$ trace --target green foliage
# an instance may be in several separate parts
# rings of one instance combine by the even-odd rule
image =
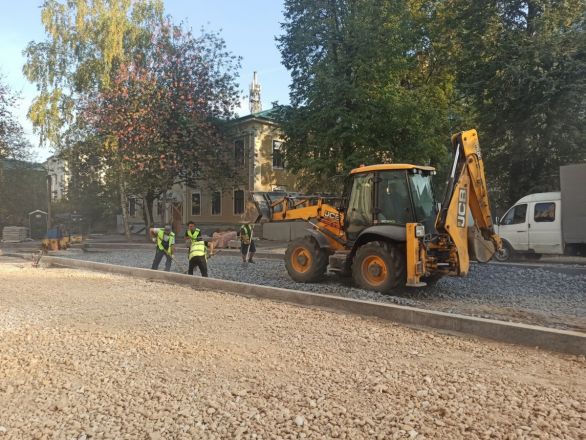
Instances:
[[[581,0],[543,0],[515,1],[495,0],[479,2],[458,0],[447,2],[445,28],[450,30],[455,63],[458,67],[458,88],[474,106],[491,184],[501,205],[507,206],[528,193],[559,189],[559,165],[586,161],[586,4]]]
[[[164,25],[153,40],[152,49],[131,62],[120,66],[108,89],[84,99],[81,119],[103,143],[100,153],[107,163],[117,163],[132,194],[139,197],[156,198],[177,183],[193,184],[197,180],[218,181],[229,176],[230,167],[225,166],[230,153],[218,146],[223,144],[222,131],[218,121],[229,118],[238,101],[234,72],[238,66],[238,60],[225,51],[223,40],[216,35],[203,33],[196,38],[178,26]]]
[[[162,0],[46,0],[42,8],[42,20],[47,33],[46,42],[30,42],[25,52],[28,60],[23,70],[29,80],[36,83],[39,93],[28,114],[42,140],[53,144],[68,161],[73,177],[68,200],[93,219],[108,206],[88,204],[88,194],[108,199],[117,193],[126,225],[126,195],[130,194],[151,201],[179,182],[192,183],[195,179],[226,177],[223,156],[221,129],[218,120],[230,118],[239,100],[235,79],[240,60],[227,51],[223,40],[216,34],[203,33],[197,37],[164,17]]]
[[[38,209],[47,211],[47,186],[46,173],[44,169],[38,165],[19,160],[9,159],[0,160],[0,192],[1,196],[0,211],[0,231],[3,226],[17,225],[28,226],[28,213]]]
[[[31,144],[25,139],[23,129],[12,112],[16,104],[17,96],[3,82],[0,76],[0,160],[8,158],[15,159],[23,159],[30,155]]]
[[[278,40],[284,64],[291,72],[293,83],[291,87],[291,107],[280,107],[279,118],[286,136],[285,151],[288,169],[304,176],[303,180],[309,188],[328,189],[334,175],[343,174],[362,163],[395,162],[410,162],[439,165],[446,157],[450,128],[449,121],[459,112],[454,97],[453,72],[441,53],[432,43],[440,29],[434,24],[434,18],[428,9],[433,2],[413,1],[409,2],[354,0],[311,1],[307,0],[287,0],[285,6],[284,33]]]
[[[113,74],[119,66],[138,52],[149,46],[151,33],[163,20],[163,0],[71,0],[63,3],[57,0],[45,0],[41,10],[41,17],[47,36],[44,42],[30,42],[24,52],[27,60],[23,70],[26,77],[37,85],[38,94],[29,111],[29,117],[42,142],[48,142],[57,147],[67,126],[75,121],[75,105],[78,97],[108,88]]]
[[[70,178],[67,189],[63,212],[72,213],[74,212],[83,216],[90,230],[94,230],[95,225],[107,224],[119,211],[120,200],[118,192],[117,176],[110,171],[106,165],[106,160],[99,155],[102,145],[100,140],[84,132],[80,137],[80,132],[72,131],[67,138],[67,146],[59,156],[67,161]]]

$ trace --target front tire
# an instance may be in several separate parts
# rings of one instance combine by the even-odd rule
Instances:
[[[494,257],[497,261],[502,262],[506,262],[511,260],[512,259],[513,251],[512,247],[506,242],[503,241],[502,245],[502,249],[496,252],[495,251]]]
[[[329,256],[328,252],[324,249],[320,248],[316,240],[311,237],[307,236],[295,240],[289,244],[285,254],[285,266],[291,278],[296,282],[307,283],[317,282],[322,280],[327,269]]]
[[[397,245],[384,242],[371,242],[360,247],[357,252],[352,265],[352,273],[355,283],[360,287],[364,289],[377,291],[386,294],[390,294],[392,290],[405,285],[406,280],[405,257],[403,250]]]

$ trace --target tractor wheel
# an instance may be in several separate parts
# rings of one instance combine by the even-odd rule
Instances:
[[[354,259],[352,266],[352,273],[354,281],[359,287],[380,292],[384,294],[389,294],[395,288],[404,286],[406,281],[405,255],[403,251],[399,246],[382,242],[371,242],[359,248]]]
[[[316,240],[308,236],[297,239],[290,243],[285,254],[285,262],[286,268],[290,276],[294,281],[304,283],[318,282],[322,280],[328,266],[329,254],[325,249],[320,248]]]

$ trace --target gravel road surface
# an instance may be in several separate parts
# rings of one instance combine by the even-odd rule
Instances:
[[[209,261],[209,276],[211,277],[347,297],[394,303],[468,315],[568,329],[586,332],[586,270],[582,275],[558,273],[546,269],[511,266],[473,264],[467,278],[447,277],[439,281],[436,286],[422,289],[403,289],[394,296],[387,296],[353,287],[350,280],[342,280],[330,273],[322,283],[302,284],[293,282],[288,275],[283,262],[279,260],[259,259],[244,268],[238,256],[225,256],[220,253]],[[61,255],[93,261],[137,267],[150,268],[154,252],[144,250],[101,252],[66,252]],[[186,262],[186,256],[178,252],[179,261]],[[173,271],[182,272],[174,264]]]
[[[586,359],[494,343],[413,330],[386,322],[147,281],[65,269],[33,269],[23,262],[0,264],[0,438],[21,439],[230,439],[321,439],[325,438],[374,439],[582,439],[586,438]]]

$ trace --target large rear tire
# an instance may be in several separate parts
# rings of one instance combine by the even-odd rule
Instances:
[[[328,265],[329,253],[324,249],[320,248],[316,240],[310,236],[306,236],[295,240],[289,244],[285,254],[285,262],[286,268],[291,278],[296,282],[307,283],[322,281]]]
[[[392,290],[405,285],[406,279],[405,258],[404,251],[397,245],[384,242],[372,242],[360,247],[357,252],[352,265],[352,273],[355,283],[360,287],[364,289],[377,291],[386,294],[390,294]]]

